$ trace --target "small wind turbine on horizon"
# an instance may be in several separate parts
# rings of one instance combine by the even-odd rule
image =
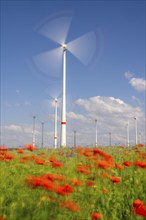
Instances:
[[[128,148],[130,143],[129,140],[129,120],[126,125],[127,133],[127,144],[126,142]]]
[[[57,148],[58,146],[58,142],[57,129],[57,110],[58,104],[58,100],[59,99],[55,98],[55,114],[54,127],[54,148]]]
[[[33,123],[32,136],[32,144],[34,147],[36,143],[35,136],[35,122],[36,116],[34,114],[33,119]]]
[[[47,20],[40,26],[36,30],[42,35],[50,39],[56,43],[59,44],[59,47],[33,57],[33,61],[35,64],[39,69],[43,68],[45,71],[49,71],[49,68],[52,74],[56,74],[55,73],[57,66],[59,67],[62,62],[63,73],[62,76],[62,103],[61,126],[61,141],[60,145],[61,147],[65,147],[67,146],[66,139],[66,52],[68,51],[73,55],[81,62],[84,64],[90,64],[95,54],[98,50],[97,49],[97,37],[99,38],[100,33],[96,31],[92,31],[78,38],[68,43],[66,43],[66,39],[68,34],[72,18],[72,14],[68,12],[61,14],[57,14],[51,17]]]
[[[97,148],[97,119],[95,119],[95,145]]]

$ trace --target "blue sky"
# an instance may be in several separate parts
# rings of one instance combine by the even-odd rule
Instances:
[[[126,123],[129,122],[130,136],[130,143],[133,144],[135,136],[135,123],[133,117],[137,118],[139,138],[141,142],[145,142],[145,95],[146,91],[145,62],[145,1],[140,0],[134,1],[38,1],[33,1],[1,1],[1,144],[5,144],[9,146],[17,146],[32,142],[32,116],[36,114],[36,141],[39,146],[41,142],[41,121],[45,122],[44,137],[46,146],[53,146],[54,118],[54,110],[52,102],[55,93],[61,100],[61,86],[62,76],[61,69],[58,68],[57,74],[51,72],[48,68],[54,68],[59,66],[60,61],[57,56],[53,58],[53,62],[49,61],[44,75],[40,68],[33,68],[32,59],[39,54],[52,50],[58,46],[57,44],[50,39],[43,36],[40,30],[45,24],[44,19],[47,19],[48,29],[50,24],[50,15],[53,19],[60,18],[64,18],[67,12],[72,19],[67,37],[67,43],[89,32],[96,33],[95,43],[90,36],[86,43],[91,47],[95,48],[94,55],[91,59],[89,65],[84,65],[67,50],[67,144],[73,146],[73,131],[77,130],[77,144],[82,145],[95,144],[95,125],[94,120],[98,119],[98,145],[108,145],[109,141],[108,133],[112,132],[112,144],[125,144],[126,140]],[[61,104],[59,104],[58,111],[58,139],[59,141],[60,126]],[[63,28],[54,32],[56,36],[64,33],[63,24],[58,22],[58,26]],[[85,48],[78,42],[72,45],[82,51]],[[82,53],[82,58],[87,55]]]

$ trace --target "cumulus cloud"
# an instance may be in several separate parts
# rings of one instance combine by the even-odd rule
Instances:
[[[73,113],[75,112],[71,112],[67,113],[68,120],[69,119],[78,120],[83,122],[87,122],[87,117],[84,116],[84,115]]]
[[[146,89],[146,80],[145,80],[142,78],[131,78],[129,82],[133,88],[134,87],[137,91],[142,92],[140,91],[145,91]]]
[[[83,115],[86,120],[88,119],[88,124],[83,121],[81,115],[78,117],[78,121],[80,121],[80,125],[78,122],[78,129],[79,131],[88,134],[85,136],[81,136],[85,138],[83,139],[88,139],[87,143],[88,142],[91,141],[90,144],[95,138],[95,119],[97,119],[98,126],[98,130],[99,140],[100,144],[108,144],[109,132],[113,133],[112,134],[112,140],[116,143],[126,143],[126,125],[129,120],[130,125],[131,135],[131,141],[134,145],[135,126],[134,122],[134,118],[135,116],[138,120],[138,126],[140,130],[143,130],[143,139],[144,137],[144,122],[145,124],[144,114],[141,108],[137,107],[134,107],[126,103],[122,100],[118,98],[111,97],[107,97],[97,96],[96,97],[92,97],[88,99],[80,99],[76,100],[75,104],[79,107],[85,110],[85,114]],[[87,138],[90,134],[90,139],[89,137]]]
[[[135,89],[140,92],[145,91],[146,89],[146,80],[142,78],[140,78],[134,77],[134,74],[129,71],[128,72],[124,72],[126,73],[124,74],[127,79],[129,80],[129,84]]]
[[[88,99],[78,99],[75,103],[85,109],[86,111],[94,113],[94,112],[99,114],[98,115],[105,115],[110,117],[110,115],[118,116],[120,114],[126,114],[129,118],[129,114],[130,114],[130,116],[134,109],[129,105],[125,103],[120,99],[112,97],[108,97],[96,96],[97,97],[92,97]],[[138,112],[138,109],[137,110]]]

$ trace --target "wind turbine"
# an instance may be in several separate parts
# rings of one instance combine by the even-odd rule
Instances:
[[[33,62],[41,71],[42,67],[44,71],[48,71],[49,73],[49,68],[51,73],[55,74],[57,63],[58,61],[58,66],[60,66],[61,57],[63,59],[62,64],[63,71],[62,78],[62,103],[61,126],[61,141],[60,145],[63,147],[67,147],[66,138],[66,54],[67,50],[84,64],[89,65],[87,64],[91,64],[94,56],[97,55],[98,51],[100,52],[100,48],[97,49],[97,37],[99,41],[100,44],[100,32],[98,31],[92,31],[85,34],[66,44],[66,40],[70,26],[72,18],[72,14],[70,12],[66,12],[64,13],[60,13],[53,16],[48,19],[41,24],[36,30],[37,31],[42,35],[48,38],[58,44],[59,44],[59,47],[44,53],[38,55],[33,57]],[[98,46],[100,45],[99,43]]]
[[[135,145],[137,145],[137,119],[138,118],[134,117],[135,123]]]
[[[36,116],[34,114],[33,119],[33,124],[32,137],[32,145],[35,146],[35,122]]]
[[[129,120],[126,125],[127,131],[127,147],[129,147]]]
[[[58,136],[57,138],[57,110],[58,104],[58,100],[59,99],[55,98],[55,114],[54,127],[54,148],[57,148],[58,145],[57,140]]]
[[[97,148],[97,119],[95,119],[95,145]]]
[[[44,145],[44,122],[43,121],[41,122],[42,128],[42,139],[41,146],[43,149]]]

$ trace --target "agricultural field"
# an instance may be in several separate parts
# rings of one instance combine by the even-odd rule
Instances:
[[[50,149],[37,149],[28,144],[24,149],[19,149],[11,150],[1,147],[0,154],[0,195],[0,220],[94,220],[98,219],[109,220],[144,220],[146,217],[146,146],[140,144],[136,146],[127,148],[123,146],[115,147],[96,147],[86,148],[81,147]]]

